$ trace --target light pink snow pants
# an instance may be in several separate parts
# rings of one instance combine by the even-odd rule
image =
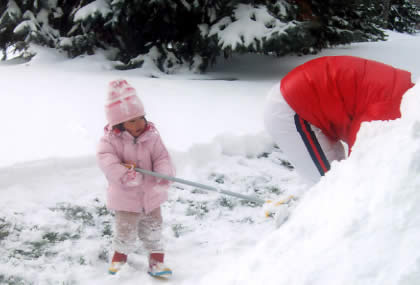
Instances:
[[[119,211],[115,211],[115,234],[113,242],[114,250],[121,253],[128,254],[135,250],[137,237],[143,242],[143,246],[149,253],[158,252],[163,252],[163,247],[161,239],[162,225],[162,217],[160,208],[157,208],[147,215],[142,213]]]
[[[334,141],[329,139],[321,130],[299,117],[294,110],[292,110],[283,97],[280,90],[280,82],[269,91],[264,112],[264,121],[266,129],[275,142],[295,168],[296,171],[310,184],[314,184],[329,170],[331,161],[340,160],[345,159],[345,153],[343,145],[340,141]]]

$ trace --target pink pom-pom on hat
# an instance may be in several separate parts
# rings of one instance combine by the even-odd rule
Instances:
[[[139,98],[136,93],[136,91],[133,87],[128,84],[126,80],[116,80],[109,83],[109,87],[106,105],[105,106],[105,111],[108,122],[111,127],[132,119],[143,116],[145,115],[144,106]]]

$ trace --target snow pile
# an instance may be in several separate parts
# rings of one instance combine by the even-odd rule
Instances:
[[[316,186],[309,190],[288,221],[279,229],[266,238],[253,250],[246,255],[239,264],[222,264],[221,269],[203,279],[200,284],[274,284],[300,285],[304,284],[319,285],[353,284],[380,285],[387,284],[410,285],[418,284],[420,277],[420,248],[417,243],[420,232],[420,211],[418,207],[420,200],[420,119],[418,115],[418,106],[420,106],[420,86],[415,86],[404,96],[401,108],[404,117],[395,121],[366,123],[362,125],[352,155],[347,160],[333,164],[332,169]]]
[[[62,282],[66,284],[130,284],[136,282],[147,284],[153,282],[146,273],[147,267],[146,254],[140,243],[137,251],[129,256],[129,265],[116,276],[108,276],[107,271],[112,248],[111,243],[113,232],[113,216],[104,208],[106,181],[96,164],[94,156],[82,159],[52,159],[20,164],[0,169],[0,188],[4,195],[0,203],[0,284],[44,284],[56,284]],[[163,207],[165,220],[164,235],[167,247],[167,261],[177,271],[172,284],[193,284],[201,275],[204,268],[213,267],[220,263],[221,254],[226,254],[231,258],[236,258],[245,250],[254,246],[260,238],[254,231],[267,236],[274,228],[273,220],[265,218],[261,208],[242,200],[185,186],[181,184],[174,184],[170,190],[170,199]],[[267,149],[266,153],[247,152],[253,157],[247,157],[242,153],[235,155],[224,155],[225,147],[216,140],[211,144],[201,146],[204,151],[216,144],[214,156],[208,155],[205,160],[202,153],[197,151],[200,146],[177,156],[184,164],[177,162],[180,177],[188,176],[190,180],[248,195],[254,195],[262,199],[287,197],[292,194],[299,196],[298,180],[291,168],[285,163],[278,149]],[[224,136],[232,143],[237,139]],[[264,139],[254,142],[264,145]],[[296,201],[291,201],[290,207],[294,207]]]

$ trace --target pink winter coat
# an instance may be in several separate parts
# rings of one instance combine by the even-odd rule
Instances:
[[[140,168],[168,175],[174,175],[174,168],[167,150],[162,141],[158,132],[152,123],[148,123],[145,132],[136,139],[127,131],[120,132],[112,129],[108,126],[105,127],[105,134],[100,140],[97,151],[97,157],[99,166],[104,173],[109,183],[107,198],[107,205],[108,209],[119,211],[140,212],[149,213],[160,206],[168,197],[167,191],[160,186],[158,188],[156,178],[148,175],[143,175],[141,185],[131,186],[123,182],[123,178],[129,170],[121,163],[134,163]]]

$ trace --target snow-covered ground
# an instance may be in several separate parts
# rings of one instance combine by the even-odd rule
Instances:
[[[415,285],[420,279],[420,249],[417,240],[420,235],[420,211],[417,206],[420,201],[420,154],[420,88],[414,88],[404,98],[402,106],[403,118],[392,122],[375,122],[363,125],[351,157],[343,162],[333,164],[333,169],[315,187],[308,189],[287,164],[280,150],[274,148],[263,127],[262,113],[265,96],[270,87],[294,67],[312,58],[327,55],[354,55],[381,61],[411,71],[415,82],[420,78],[420,37],[390,33],[390,39],[385,42],[355,44],[326,50],[317,55],[276,58],[261,56],[236,56],[227,63],[222,60],[207,73],[202,75],[181,72],[176,75],[165,75],[152,68],[127,71],[112,71],[102,54],[70,60],[54,51],[38,48],[38,55],[29,63],[0,62],[0,120],[3,128],[0,149],[0,284],[157,284],[162,281],[151,279],[146,273],[146,257],[140,244],[137,252],[129,257],[129,264],[117,276],[109,276],[107,272],[112,232],[112,215],[104,208],[106,180],[95,164],[95,148],[105,124],[103,109],[108,81],[118,78],[127,79],[137,90],[145,105],[148,118],[156,124],[175,161],[179,177],[266,199],[281,199],[293,194],[295,198],[285,209],[290,213],[289,219],[278,228],[274,220],[265,218],[263,209],[237,199],[204,192],[177,184],[170,189],[170,200],[164,206],[165,236],[168,262],[175,274],[167,284],[285,284],[290,285],[323,284],[382,284]]]

